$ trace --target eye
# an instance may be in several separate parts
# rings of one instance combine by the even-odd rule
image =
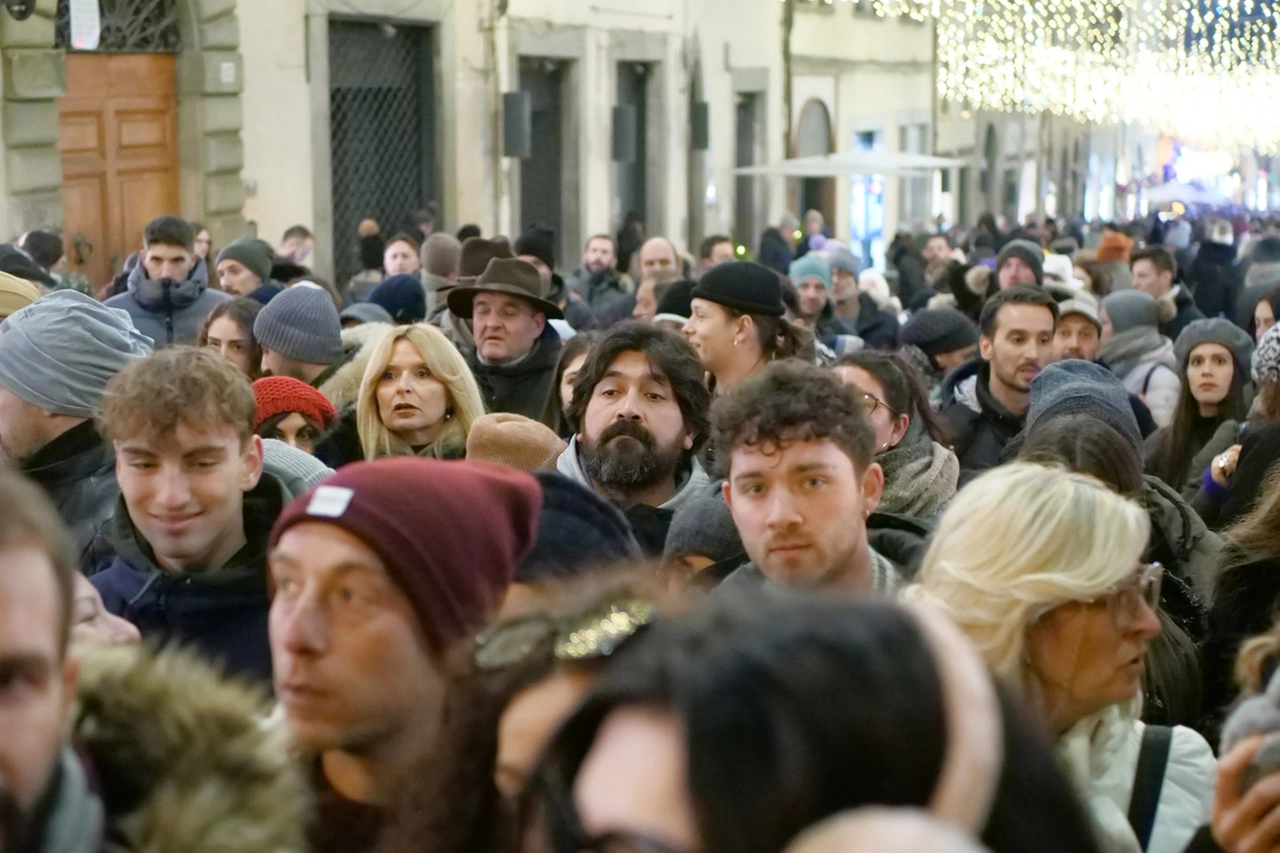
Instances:
[[[649,399],[658,402],[664,401],[666,399],[664,395],[655,392],[647,395]]]
[[[393,379],[393,375],[391,371],[387,371],[382,374],[381,379],[383,381],[389,381]]]

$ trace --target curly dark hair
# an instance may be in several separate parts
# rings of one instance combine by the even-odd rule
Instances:
[[[714,444],[722,475],[727,473],[728,462],[733,451],[741,446],[776,447],[795,441],[829,440],[837,444],[852,460],[856,472],[863,473],[874,459],[874,432],[865,409],[851,388],[843,384],[831,371],[797,360],[784,360],[769,364],[765,370],[739,384],[730,394],[717,400],[712,411]]]
[[[704,371],[697,353],[687,341],[672,332],[651,325],[629,321],[609,329],[593,345],[574,383],[573,397],[567,412],[569,422],[575,434],[580,430],[591,394],[616,359],[623,353],[637,351],[646,355],[655,374],[665,377],[671,388],[682,414],[685,426],[694,433],[692,453],[699,451],[709,435],[711,395],[704,381]]]

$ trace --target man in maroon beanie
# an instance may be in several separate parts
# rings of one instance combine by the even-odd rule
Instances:
[[[395,794],[411,769],[429,755],[441,730],[450,683],[469,668],[476,637],[497,611],[519,560],[533,544],[542,490],[533,476],[481,463],[399,458],[349,465],[285,509],[270,536],[269,571],[274,591],[269,624],[276,691],[295,741],[304,754],[314,757],[320,813],[313,850],[352,853],[372,849]]]

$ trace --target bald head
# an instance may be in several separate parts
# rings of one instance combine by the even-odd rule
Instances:
[[[645,241],[636,254],[637,270],[633,270],[633,278],[638,271],[640,279],[651,279],[659,283],[676,280],[680,274],[680,265],[675,246],[664,237],[654,237]]]
[[[428,274],[451,280],[456,277],[460,264],[461,244],[455,237],[447,233],[437,232],[428,237],[422,248],[422,265]]]

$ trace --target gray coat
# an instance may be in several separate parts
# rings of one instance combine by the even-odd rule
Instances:
[[[110,298],[105,303],[108,307],[119,308],[129,312],[136,329],[153,340],[156,347],[177,344],[192,344],[196,342],[200,325],[217,304],[232,298],[228,293],[209,289],[204,265],[196,264],[185,280],[178,282],[168,280],[156,281],[148,278],[144,266],[140,263],[132,272],[128,280],[127,292]]]

